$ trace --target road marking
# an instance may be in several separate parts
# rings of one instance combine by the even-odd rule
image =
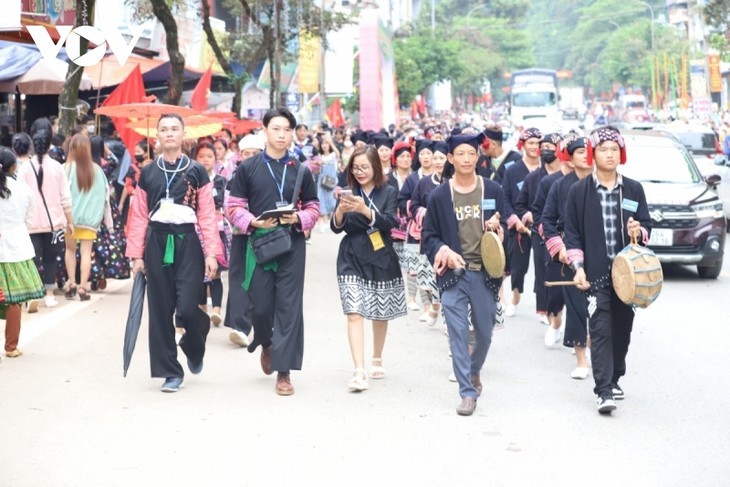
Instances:
[[[53,309],[45,308],[41,301],[38,312],[30,315],[24,312],[21,324],[21,330],[19,342],[19,348],[22,348],[36,338],[56,327],[87,307],[105,299],[109,295],[126,286],[132,283],[132,279],[125,280],[108,280],[107,289],[99,293],[92,293],[90,301],[82,302],[77,300],[73,301],[66,301],[61,295],[59,301],[59,306]]]

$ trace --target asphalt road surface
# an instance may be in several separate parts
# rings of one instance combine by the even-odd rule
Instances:
[[[122,345],[131,281],[113,283],[86,303],[61,299],[61,307],[25,317],[21,337],[22,357],[0,362],[0,407],[3,431],[0,440],[0,486],[265,485],[571,485],[728,485],[730,474],[730,374],[727,362],[730,345],[730,264],[716,281],[698,280],[695,269],[665,268],[664,292],[653,306],[637,313],[628,360],[628,375],[621,381],[627,397],[610,418],[596,413],[591,380],[579,381],[568,377],[575,361],[568,348],[547,349],[543,343],[544,328],[534,316],[534,296],[527,292],[517,312],[495,336],[482,376],[484,391],[473,417],[460,417],[454,412],[459,402],[457,385],[448,381],[450,358],[441,325],[431,328],[418,321],[416,312],[391,324],[384,357],[387,378],[370,381],[370,389],[360,394],[347,393],[346,384],[353,370],[335,276],[338,236],[315,233],[309,250],[305,296],[305,359],[303,371],[291,373],[296,395],[282,398],[274,394],[274,377],[261,373],[258,353],[252,355],[229,342],[226,328],[212,328],[203,373],[186,377],[186,387],[176,394],[160,393],[160,379],[150,379],[145,320],[128,378],[122,378]]]

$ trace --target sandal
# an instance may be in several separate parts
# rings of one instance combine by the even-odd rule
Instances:
[[[367,374],[365,370],[361,368],[356,368],[353,376],[349,381],[347,387],[352,392],[361,392],[368,389],[368,378]]]
[[[78,293],[80,301],[86,301],[90,300],[90,296],[87,290],[82,287],[78,289]]]
[[[370,370],[370,377],[374,379],[381,379],[385,378],[385,370],[382,365],[382,358],[373,358],[372,360],[373,364]],[[381,365],[375,365],[376,363]]]
[[[78,286],[74,285],[73,286],[69,285],[68,289],[66,290],[64,295],[66,299],[72,299],[76,296],[77,292],[77,287]]]

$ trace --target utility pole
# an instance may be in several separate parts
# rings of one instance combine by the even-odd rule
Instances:
[[[318,74],[318,79],[319,85],[318,89],[319,93],[319,122],[321,122],[325,119],[326,109],[325,77],[325,51],[324,47],[325,43],[324,20],[324,13],[325,5],[324,0],[321,0],[320,23],[320,32]]]
[[[275,10],[275,41],[274,64],[274,79],[271,80],[271,87],[274,92],[274,107],[282,106],[281,93],[281,22],[281,11],[283,7],[282,0],[275,0],[274,8]]]

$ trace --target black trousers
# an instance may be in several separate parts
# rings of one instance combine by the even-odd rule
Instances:
[[[178,326],[185,328],[185,333],[180,342],[180,347],[191,362],[196,363],[202,360],[205,352],[205,343],[210,327],[209,317],[198,306],[204,294],[204,278],[205,268],[204,257],[200,242],[192,225],[163,225],[152,222],[148,231],[145,250],[145,261],[149,315],[149,344],[151,373],[152,377],[184,377],[184,371],[177,359],[177,347],[175,342],[173,316],[175,316]],[[175,244],[173,264],[167,265],[163,264],[168,235],[173,235]]]
[[[608,287],[592,293],[588,296],[587,308],[589,317],[589,329],[591,340],[591,358],[595,383],[594,392],[598,395],[610,393],[612,388],[626,372],[626,357],[629,346],[634,317],[634,311],[632,307],[625,304],[619,299],[612,287]]]
[[[546,270],[547,254],[544,241],[535,230],[531,237],[531,241],[533,253],[535,279],[534,284],[534,292],[536,296],[536,312],[541,313],[548,313],[547,293],[547,289],[544,283],[546,279]]]
[[[303,293],[306,255],[304,234],[292,232],[292,251],[279,258],[277,271],[266,271],[259,264],[255,267],[249,292],[253,314],[254,338],[248,350],[253,352],[257,346],[272,347],[271,360],[272,369],[281,372],[292,370],[301,370],[303,358]]]
[[[42,280],[46,287],[52,287],[56,285],[57,263],[60,252],[61,245],[53,244],[52,242],[53,234],[49,232],[41,233],[30,234],[35,253],[34,262],[36,266],[41,273]]]
[[[532,246],[530,237],[525,234],[519,233],[514,230],[510,230],[508,234],[507,244],[507,248],[509,256],[511,281],[512,290],[517,289],[520,294],[524,292],[524,282],[525,276],[529,269],[531,246]]]
[[[563,290],[559,287],[545,287],[547,307],[547,314],[555,316],[562,312],[565,303]],[[547,251],[545,251],[546,260],[545,267],[545,280],[552,281],[556,281],[565,280],[565,273],[569,268],[558,261],[552,259]],[[546,250],[544,245],[542,249]]]
[[[228,292],[225,316],[223,325],[248,335],[252,329],[250,296],[248,292],[243,289],[242,284],[245,278],[245,258],[248,236],[244,235],[233,235],[229,259],[228,282]]]
[[[566,311],[566,323],[563,344],[567,347],[585,347],[587,343],[587,323],[586,295],[575,286],[562,287]],[[563,272],[565,273],[564,280],[572,281],[574,276],[574,271],[565,265]],[[549,288],[552,289],[561,289],[561,288]]]

